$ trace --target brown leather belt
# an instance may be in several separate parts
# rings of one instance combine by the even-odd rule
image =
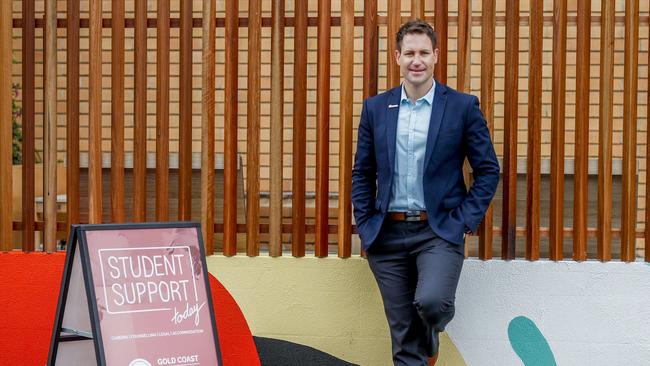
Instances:
[[[396,221],[423,221],[427,220],[427,215],[426,211],[410,211],[408,212],[388,212],[387,216],[389,220]]]

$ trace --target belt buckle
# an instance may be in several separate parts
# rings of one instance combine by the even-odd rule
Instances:
[[[417,221],[421,221],[420,218],[421,212],[419,211],[409,211],[405,212],[405,221],[412,221],[410,222]]]

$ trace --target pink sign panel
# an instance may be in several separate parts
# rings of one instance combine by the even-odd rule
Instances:
[[[188,227],[122,228],[103,230],[84,230],[95,298],[100,335],[106,365],[143,366],[181,366],[220,365],[219,360],[211,301],[208,292],[203,254],[197,226]]]

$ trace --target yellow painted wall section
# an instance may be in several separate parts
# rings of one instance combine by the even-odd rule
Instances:
[[[285,340],[312,347],[352,363],[371,366],[391,365],[390,338],[381,300],[376,283],[365,259],[358,257],[346,259],[335,258],[253,257],[238,256],[234,257],[210,256],[207,261],[209,271],[225,286],[238,303],[254,336],[266,337]],[[441,336],[441,349],[438,366],[464,366],[465,362],[447,336]]]

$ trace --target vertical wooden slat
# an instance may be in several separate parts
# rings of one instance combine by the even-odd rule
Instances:
[[[203,236],[207,255],[213,254],[214,250],[214,168],[215,164],[214,160],[215,116],[215,36],[216,32],[215,25],[215,0],[205,0],[203,4],[203,27],[202,44],[203,48],[202,63],[202,109],[201,122],[202,134],[201,143],[202,147],[201,182],[201,219]]]
[[[305,255],[305,202],[306,160],[306,144],[307,66],[307,25],[308,7],[307,0],[296,0],[295,5],[294,58],[293,122],[292,169],[292,256],[301,257]]]
[[[644,258],[646,262],[650,262],[650,138],[646,137],[646,174],[645,217],[645,243]],[[648,109],[646,109],[646,134],[650,133],[650,88],[646,91],[647,101],[646,105]],[[650,71],[648,74],[647,85],[650,85]],[[650,61],[650,47],[648,47],[648,58]]]
[[[543,2],[536,0],[530,0],[530,19],[529,26],[530,42],[528,88],[528,136],[527,159],[527,188],[526,211],[526,244],[525,257],[529,260],[539,260],[540,227],[541,173],[541,134],[542,112],[542,98],[543,26]]]
[[[79,3],[74,1],[68,1],[67,6],[66,53],[66,148],[67,165],[66,176],[67,220],[67,226],[69,229],[71,224],[79,223],[79,182],[80,178],[79,159]]]
[[[612,221],[612,143],[613,127],[614,47],[615,21],[615,4],[611,1],[601,1],[601,31],[600,62],[599,138],[598,201],[598,242],[597,246],[598,258],[602,261],[607,261],[611,259]]]
[[[639,0],[627,0],[625,8],[625,56],[624,79],[623,132],[623,162],[622,195],[621,236],[621,260],[630,262],[635,260],[636,227],[636,200],[637,178],[636,173],[637,155],[636,151],[637,133],[637,102],[638,80],[639,18]]]
[[[90,0],[90,35],[89,68],[90,72],[89,81],[89,162],[88,170],[89,178],[88,186],[89,194],[89,223],[97,224],[102,222],[102,168],[101,145],[101,132],[102,127],[101,120],[101,81],[102,77],[101,62],[102,28],[102,0]]]
[[[447,84],[447,70],[448,48],[448,0],[435,0],[435,19],[434,28],[438,36],[438,46],[439,52],[438,61],[434,71],[436,80],[444,84]]]
[[[134,128],[134,145],[133,160],[134,190],[133,219],[137,222],[141,222],[146,220],[146,112],[147,92],[146,88],[147,74],[146,66],[147,48],[147,6],[146,1],[135,1],[135,83]]]
[[[329,178],[329,157],[330,81],[330,51],[331,19],[331,0],[323,0],[318,2],[318,34],[317,81],[317,123],[316,170],[316,227],[315,256],[325,258],[328,254],[328,238]]]
[[[170,32],[169,28],[170,8],[170,4],[169,0],[158,0],[157,9],[157,43],[156,66],[156,196],[155,206],[156,208],[156,221],[169,221],[169,110],[170,94],[169,90],[170,84]],[[211,243],[208,238],[204,229],[204,237],[206,243]]]
[[[471,64],[470,56],[471,48],[471,24],[470,20],[471,14],[471,4],[469,0],[462,0],[458,2],[457,55],[457,89],[462,92],[469,93],[471,88],[470,66]],[[471,186],[472,182],[472,177],[470,171],[470,164],[466,158],[463,167],[463,175],[466,186]],[[469,244],[470,236],[466,234],[464,250],[467,258],[469,255]]]
[[[57,102],[56,89],[56,56],[57,52],[56,37],[57,22],[56,17],[56,0],[47,0],[45,4],[45,42],[44,46],[45,54],[44,87],[44,158],[43,192],[44,200],[44,250],[49,253],[56,251],[56,232],[57,210],[56,206],[57,186],[57,129],[56,106]]]
[[[179,97],[179,176],[179,193],[178,220],[187,221],[191,220],[192,147],[192,0],[181,0],[180,23],[180,65],[179,82],[180,86]]]
[[[340,88],[341,92],[340,99],[339,146],[339,189],[338,232],[338,256],[344,258],[351,257],[351,199],[352,145],[353,117],[352,113],[353,103],[353,83],[354,77],[353,73],[354,53],[354,0],[343,0],[341,14],[341,63]]]
[[[495,67],[494,63],[495,45],[495,5],[494,0],[482,0],[482,7],[481,40],[481,106],[484,117],[485,117],[490,131],[493,137],[494,103],[494,79]],[[493,208],[491,203],[480,226],[479,247],[479,251],[478,255],[480,259],[491,259],[493,254]]]
[[[237,96],[238,90],[238,20],[239,14],[238,1],[227,1],[225,11],[226,15],[225,22],[225,77],[224,124],[225,128],[224,135],[224,222],[223,247],[224,255],[231,256],[236,254],[237,248],[237,198],[236,183],[238,171],[237,160],[237,122],[238,100]]]
[[[468,0],[462,0],[458,2],[458,17],[457,60],[457,68],[458,72],[457,81],[457,90],[464,92],[470,92],[471,84],[471,79],[470,75],[471,67],[471,62],[470,58],[471,52],[471,2]]]
[[[259,195],[260,186],[259,182],[260,176],[259,172],[260,164],[260,95],[261,59],[261,1],[253,1],[249,3],[248,46],[247,99],[247,137],[246,168],[247,173],[246,182],[246,200],[247,256],[259,256],[259,216],[260,212]]]
[[[363,61],[363,97],[364,99],[377,94],[378,84],[378,42],[377,9],[377,0],[364,0],[364,31],[363,40],[364,44]],[[392,58],[388,58],[390,62],[394,62]]]
[[[387,45],[387,89],[397,86],[400,82],[400,74],[399,67],[395,61],[395,50],[397,49],[396,40],[396,34],[398,31],[401,24],[401,0],[388,0],[388,17],[387,36],[388,40]]]
[[[573,224],[573,259],[577,261],[583,261],[587,259],[587,225],[588,193],[589,117],[590,72],[591,8],[591,0],[578,0],[578,7],[577,41],[576,78],[576,123],[575,142],[574,201]]]
[[[424,19],[425,12],[424,9],[425,7],[424,0],[411,0],[411,18],[414,19]]]
[[[22,219],[23,223],[22,246],[22,251],[33,251],[35,247],[35,119],[35,29],[34,24],[35,0],[23,0],[22,47],[22,179]],[[76,108],[77,138],[73,140],[68,139],[68,146],[76,143],[76,160],[71,155],[74,151],[68,147],[69,161],[68,170],[75,168],[72,164],[76,162],[78,167],[78,36],[78,22],[76,22],[77,31],[73,40],[68,42],[68,54],[74,50],[75,44],[77,48],[74,57],[67,59],[72,62],[76,61],[77,69],[70,66],[68,82],[74,78],[76,70],[77,82],[73,88],[68,88],[68,105],[71,103],[76,93],[77,99]],[[68,204],[69,220],[78,219],[78,184],[68,185]],[[75,16],[74,6],[68,3],[69,16]],[[68,131],[74,128],[74,124],[69,119]],[[74,22],[68,27],[75,27]],[[78,20],[78,3],[76,15]],[[72,191],[76,188],[76,194]],[[70,29],[68,33],[70,40]]]
[[[285,0],[274,0],[272,4],[272,44],[271,67],[271,121],[270,172],[270,216],[269,255],[274,256],[282,256],[282,211],[283,179],[283,136],[284,72],[284,16]]]
[[[550,199],[550,260],[561,260],[563,256],[563,246],[564,224],[563,220],[564,190],[564,162],[566,83],[566,40],[567,18],[567,0],[554,0],[553,33],[553,63],[551,127],[551,176]]]
[[[0,250],[5,251],[13,250],[12,229],[12,164],[13,159],[12,150],[12,81],[11,83],[12,47],[6,46],[11,44],[12,32],[12,2],[5,1],[0,4],[0,44],[5,45],[0,48],[0,199],[3,203],[0,206]]]
[[[111,38],[112,48],[111,69],[112,73],[111,92],[111,197],[112,222],[125,222],[124,209],[124,32],[124,1],[119,0],[112,2],[112,31]]]
[[[502,225],[502,259],[514,259],[515,255],[516,235],[516,207],[517,173],[517,136],[518,114],[518,86],[519,20],[519,0],[506,0],[506,45],[505,70],[509,70],[505,74],[505,104],[504,137],[503,178],[503,202]]]

